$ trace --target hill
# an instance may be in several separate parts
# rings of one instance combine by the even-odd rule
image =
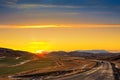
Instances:
[[[18,57],[23,56],[34,55],[32,53],[24,51],[16,50],[5,48],[0,48],[0,57]]]
[[[103,50],[78,50],[75,52],[84,52],[97,54],[102,53],[100,54],[104,53],[102,54],[107,53],[111,53],[109,51]]]
[[[112,53],[104,50],[100,51],[102,50],[86,50],[82,51],[84,50],[81,50],[77,51],[70,51],[72,52],[59,51],[51,52],[47,55],[52,56],[65,56],[78,57],[82,57],[88,59],[93,59],[106,60],[112,60],[110,61],[115,60],[116,60],[120,59],[120,53]]]

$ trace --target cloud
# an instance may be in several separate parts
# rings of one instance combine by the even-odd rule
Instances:
[[[15,12],[19,11],[18,10],[18,9],[14,7],[14,8],[11,6],[17,5],[18,0],[0,0],[0,15],[5,14],[9,14]]]
[[[19,0],[18,2],[17,9],[18,7],[21,8],[72,8],[70,9],[75,8],[79,10],[83,9],[84,10],[90,10],[109,11],[116,12],[120,12],[120,1],[118,0],[117,1],[111,0]]]
[[[16,4],[18,0],[5,0],[5,3],[9,5]]]
[[[77,23],[94,23],[96,20],[96,23],[119,23],[120,18],[119,13],[120,15],[120,0],[0,0],[0,23],[7,24],[5,23],[12,24],[19,23],[23,24],[25,19],[25,21],[29,24],[34,22],[32,21],[37,21],[33,23],[35,24],[39,24],[40,22],[43,23],[47,21],[50,23],[55,23],[53,22],[59,23],[63,23],[68,21],[68,23],[72,23],[73,21],[73,20]]]
[[[19,8],[44,8],[42,7],[49,8],[56,8],[54,7],[59,8],[75,8],[79,9],[79,8],[81,9],[82,8],[86,10],[88,8],[90,10],[94,9],[95,10],[99,10],[97,9],[102,10],[107,10],[116,11],[118,12],[120,8],[120,1],[118,0],[114,1],[116,0],[1,0],[0,3],[0,5],[2,5],[12,8],[16,8],[14,7]]]
[[[0,6],[5,6],[12,5],[16,4],[18,0],[0,0]]]
[[[86,6],[100,5],[107,5],[105,6],[111,5],[115,5],[113,6],[117,5],[120,5],[120,1],[119,0],[113,1],[115,0],[19,0],[18,3],[21,4],[45,4],[58,5],[66,5],[79,6],[83,5]]]
[[[81,7],[82,9],[82,6],[75,6],[63,5],[65,6],[59,5],[53,5],[39,4],[20,4],[16,5],[12,5],[11,7],[13,8],[24,9],[37,8],[80,8]]]
[[[19,2],[19,3],[28,4],[46,4],[59,5],[75,5],[73,6],[78,5],[92,5],[96,3],[95,1],[90,2],[92,1],[90,0],[22,0],[20,1]]]

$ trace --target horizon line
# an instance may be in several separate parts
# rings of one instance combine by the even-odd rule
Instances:
[[[56,24],[42,25],[15,25],[11,24],[13,25],[0,25],[0,28],[24,28],[22,29],[27,28],[105,28],[103,27],[107,28],[116,27],[120,27],[120,24],[68,24],[70,25],[66,24],[62,24],[64,25],[60,24],[62,25]]]

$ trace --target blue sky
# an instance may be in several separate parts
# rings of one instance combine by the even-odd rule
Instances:
[[[120,24],[120,0],[0,0],[0,25],[43,25],[56,24],[60,25],[64,24]]]

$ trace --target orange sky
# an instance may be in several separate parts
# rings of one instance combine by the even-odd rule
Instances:
[[[67,51],[76,50],[84,50],[97,49],[114,50],[120,50],[120,46],[119,48],[120,42],[120,28],[118,27],[93,27],[87,28],[89,27],[84,28],[76,27],[78,28],[72,27],[67,27],[69,28],[61,27],[55,27],[51,28],[48,27],[44,28],[1,28],[0,31],[0,37],[1,35],[0,43],[0,47],[4,47],[9,48],[23,50],[33,52],[35,52],[39,50],[45,50],[49,51],[54,50],[63,50]]]
[[[25,25],[0,25],[0,28],[44,28],[57,27],[69,27],[67,28],[72,27],[120,27],[120,24],[49,24],[45,25],[47,24],[39,25],[35,24],[37,25],[29,25],[25,24],[27,25],[23,24]]]
[[[45,50],[49,51],[54,50],[66,50],[64,51],[78,50],[83,49],[81,50],[95,49],[116,50],[120,50],[120,0],[93,0],[95,1],[87,0],[0,0],[0,47],[3,47],[16,49],[34,52],[42,50],[44,51]]]

